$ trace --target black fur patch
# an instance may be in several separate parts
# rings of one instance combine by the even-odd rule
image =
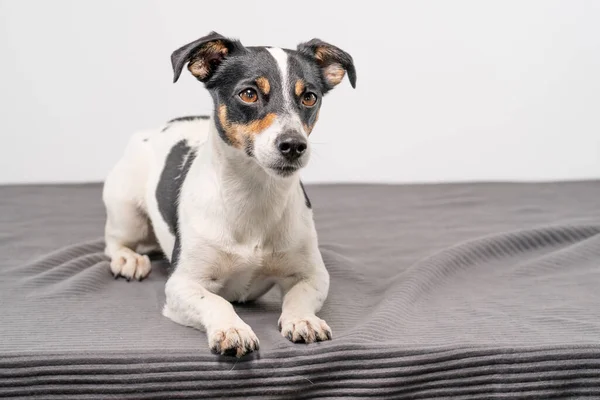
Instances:
[[[227,136],[218,115],[218,109],[220,105],[225,105],[227,109],[227,122],[245,125],[254,121],[263,119],[270,113],[281,115],[284,109],[284,99],[281,87],[281,78],[276,60],[272,56],[265,48],[257,47],[248,47],[247,51],[235,53],[224,61],[214,74],[206,83],[206,88],[210,91],[215,103],[215,123],[220,136],[226,143],[231,144],[230,140]],[[251,104],[244,103],[238,96],[240,92],[250,87],[259,93],[258,101]],[[270,82],[270,90],[268,95],[264,95],[257,86],[256,81],[258,77],[264,77]],[[249,149],[244,149],[247,155]]]
[[[189,146],[184,139],[174,145],[168,155],[155,192],[159,210],[170,231],[176,239],[172,257],[172,264],[174,265],[179,253],[178,212],[179,197],[181,192],[181,188],[191,165],[196,155],[195,150]]]
[[[244,150],[247,156],[253,158],[255,157],[253,145],[253,143],[246,143],[244,146]]]
[[[200,120],[207,120],[211,117],[210,116],[202,115],[199,115],[195,116],[185,116],[179,117],[172,119],[167,122],[165,127],[160,132],[164,132],[178,122],[186,122]]]
[[[310,209],[312,209],[312,205],[310,200],[308,196],[304,187],[303,183],[300,180],[300,185],[304,195],[305,201],[306,206]]]
[[[355,87],[356,77],[352,57],[341,49],[317,39],[299,45],[296,50],[282,49],[288,56],[288,70],[280,72],[278,64],[267,47],[245,47],[237,40],[227,38],[215,32],[211,33],[176,50],[171,57],[174,74],[174,82],[177,81],[185,64],[201,61],[206,71],[197,71],[195,75],[209,91],[215,103],[215,124],[221,138],[228,144],[232,144],[232,140],[228,137],[223,125],[234,124],[246,125],[253,121],[263,120],[267,114],[285,115],[283,90],[289,90],[304,126],[312,129],[316,121],[321,103],[321,97],[333,87],[324,74],[324,68],[338,64],[347,71],[351,84]],[[317,103],[311,107],[307,107],[302,104],[301,97],[295,94],[295,84],[298,80],[302,81],[308,91],[313,92],[317,98]],[[249,88],[256,90],[259,98],[253,103],[244,103],[238,96],[240,92]],[[270,90],[266,94],[257,87],[256,81],[259,77],[268,79]],[[219,111],[220,107],[225,107],[227,121],[219,121]],[[286,88],[282,87],[281,74],[285,74],[291,84]],[[252,158],[252,150],[247,148],[242,149]]]
[[[288,56],[288,71],[280,71],[277,62],[271,53],[265,47],[249,47],[242,51],[234,52],[217,68],[214,74],[205,83],[212,96],[215,103],[215,123],[220,136],[226,143],[231,144],[218,118],[218,108],[221,104],[227,107],[227,118],[229,123],[244,124],[263,119],[268,114],[284,115],[285,111],[285,96],[283,92],[281,72],[286,74],[291,83],[288,89],[290,98],[294,100],[299,115],[303,123],[309,126],[314,126],[321,103],[320,99],[323,92],[326,88],[322,81],[320,69],[314,61],[291,50],[284,50]],[[314,107],[308,108],[303,106],[294,91],[294,82],[300,78],[306,85],[306,89],[317,94],[318,102]],[[255,103],[249,104],[242,102],[238,95],[243,89],[252,88],[257,91],[259,98]],[[257,86],[256,81],[257,77],[264,77],[269,81],[270,87],[269,95],[263,94]],[[253,157],[251,149],[243,148],[247,155]]]
[[[202,115],[196,115],[194,116],[184,116],[175,118],[168,121],[167,123],[172,123],[182,121],[187,121],[202,120],[206,120],[210,118],[210,116]]]
[[[302,122],[306,125],[311,127],[315,125],[320,107],[322,103],[322,98],[328,90],[323,82],[320,71],[316,64],[307,60],[306,58],[296,52],[288,51],[288,57],[289,77],[291,84],[293,93],[291,95],[298,103],[298,113]],[[300,105],[301,99],[297,98],[294,89],[295,82],[300,79],[305,82],[306,87],[305,92],[314,92],[317,96],[317,103],[312,107],[305,107]]]
[[[173,251],[171,258],[171,262],[170,263],[172,267],[176,266],[178,262],[181,250],[180,239],[178,234],[175,239]]]

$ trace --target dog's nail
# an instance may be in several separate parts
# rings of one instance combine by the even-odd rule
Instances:
[[[282,329],[282,326],[281,322],[278,322],[278,329],[280,333]]]
[[[326,331],[326,335],[328,340],[331,340],[332,338],[332,333],[330,331]]]
[[[292,341],[292,334],[290,331],[286,336],[288,340]]]
[[[236,356],[237,354],[237,349],[233,348],[228,348],[230,349],[226,349],[223,353],[223,355],[228,356]]]
[[[127,277],[126,279],[128,283],[129,282],[131,281],[131,277]]]

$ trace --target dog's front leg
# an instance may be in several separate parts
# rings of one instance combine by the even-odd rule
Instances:
[[[200,329],[206,329],[210,349],[215,353],[240,357],[259,348],[259,340],[251,329],[236,313],[230,302],[208,290],[191,276],[183,268],[176,270],[167,282],[165,289],[166,297],[166,304],[163,311],[165,316],[180,324]]]
[[[333,337],[330,328],[325,321],[316,316],[327,296],[329,285],[329,275],[325,267],[319,252],[315,245],[313,257],[309,257],[312,261],[308,271],[304,270],[298,274],[284,279],[280,283],[283,295],[282,313],[278,322],[279,328],[283,336],[294,342],[310,342],[329,340]]]

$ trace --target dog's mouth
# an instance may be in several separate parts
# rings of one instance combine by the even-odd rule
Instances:
[[[285,177],[289,176],[293,174],[300,169],[300,165],[294,165],[287,164],[283,165],[274,165],[270,167],[273,171],[274,171],[279,175]]]

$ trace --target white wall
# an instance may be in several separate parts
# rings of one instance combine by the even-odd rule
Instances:
[[[152,127],[178,115],[210,112],[210,96],[188,73],[173,86],[169,56],[174,49],[213,30],[239,38],[247,45],[270,45],[295,48],[298,43],[316,36],[344,48],[354,56],[358,74],[358,88],[354,92],[346,81],[326,97],[319,123],[311,136],[316,153],[304,175],[306,181],[390,181],[547,180],[600,178],[600,1],[388,1],[366,1],[357,5],[347,1],[118,1],[0,0],[0,182],[100,181],[120,155],[128,137],[135,129]]]

